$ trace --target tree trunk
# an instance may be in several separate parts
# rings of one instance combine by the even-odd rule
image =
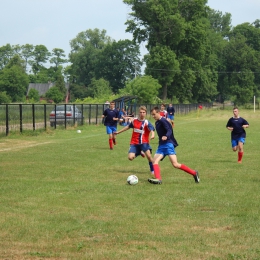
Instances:
[[[162,100],[166,100],[167,98],[167,84],[165,84],[163,88],[163,93]]]

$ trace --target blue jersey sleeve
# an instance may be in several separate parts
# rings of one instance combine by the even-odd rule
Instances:
[[[155,129],[153,125],[148,121],[148,129],[151,131],[155,131]]]

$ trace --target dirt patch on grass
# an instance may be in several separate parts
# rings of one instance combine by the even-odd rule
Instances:
[[[4,142],[0,142],[0,152],[5,152],[17,150],[26,149],[32,147],[38,146],[39,145],[43,145],[51,143],[52,142],[44,142],[40,143],[35,141],[19,140],[5,140]]]

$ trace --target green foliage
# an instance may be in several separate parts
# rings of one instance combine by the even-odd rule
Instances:
[[[0,76],[0,91],[4,91],[7,95],[11,97],[12,102],[22,101],[24,99],[28,85],[29,81],[27,75],[24,70],[24,69],[19,62],[19,60],[15,55],[14,59],[11,59],[9,64],[1,71]]]
[[[64,100],[64,94],[60,92],[60,90],[55,86],[52,87],[47,91],[45,95],[48,100],[52,100],[56,103],[59,103]]]
[[[155,100],[158,95],[160,87],[162,86],[157,82],[159,81],[155,79],[151,76],[141,76],[143,77],[138,77],[133,80],[127,82],[126,86],[125,88],[120,90],[119,93],[121,95],[131,95],[138,96],[138,102],[141,103],[148,103],[152,104]]]
[[[97,80],[94,78],[93,78],[90,85],[89,86],[89,93],[91,93],[90,96],[91,96],[95,99],[99,99],[102,98],[106,99],[110,96],[112,95],[112,90],[110,86],[109,87],[109,82],[105,80],[102,78],[98,80]]]
[[[32,99],[37,102],[39,101],[40,97],[38,90],[34,89],[30,89],[28,94],[28,98],[31,100]]]
[[[132,41],[128,40],[121,40],[117,42],[113,41],[112,44],[107,44],[104,48],[99,54],[97,62],[95,69],[95,76],[98,80],[98,78],[103,78],[108,81],[114,93],[117,93],[119,89],[124,87],[127,80],[132,79],[137,75],[141,74],[141,66],[142,64],[139,57],[140,55],[139,46],[134,45]]]
[[[0,104],[7,103],[11,103],[11,97],[7,95],[6,91],[2,91],[4,92],[0,92]]]

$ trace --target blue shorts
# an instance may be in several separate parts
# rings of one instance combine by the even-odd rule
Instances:
[[[168,155],[176,155],[175,149],[173,144],[171,143],[167,143],[165,144],[159,145],[158,150],[157,148],[156,154],[162,154],[164,157]]]
[[[238,145],[239,142],[242,142],[244,145],[245,141],[245,138],[239,138],[237,139],[233,139],[231,140],[232,148]]]
[[[117,131],[117,127],[111,126],[106,126],[106,130],[107,134],[111,134]]]
[[[174,120],[174,115],[172,115],[168,114],[168,117],[170,120]]]
[[[130,145],[129,152],[127,153],[135,153],[136,155],[137,156],[141,154],[141,151],[146,152],[148,150],[152,151],[152,149],[148,143],[143,143],[145,144]]]

